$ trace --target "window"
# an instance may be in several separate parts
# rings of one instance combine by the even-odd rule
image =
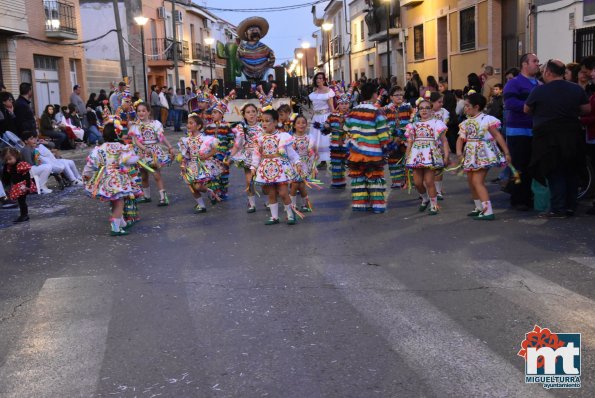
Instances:
[[[471,7],[460,11],[460,50],[462,51],[475,50],[475,7]]]
[[[583,58],[587,56],[595,55],[595,27],[584,28],[575,30],[574,49],[574,59],[579,61]]]
[[[363,18],[360,22],[360,41],[364,42],[364,21]]]
[[[32,73],[30,69],[20,69],[20,82],[23,83],[32,83]]]
[[[34,55],[34,65],[35,69],[57,71],[58,69],[58,58],[46,56],[36,55]]]
[[[424,33],[423,24],[414,27],[414,60],[420,60],[424,59]]]

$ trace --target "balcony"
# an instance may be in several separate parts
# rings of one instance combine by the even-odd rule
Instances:
[[[193,43],[192,46],[192,59],[195,60],[201,60],[203,59],[204,49],[203,45],[200,43]]]
[[[343,55],[342,35],[336,35],[330,42],[330,49],[331,57],[334,57]]]
[[[178,62],[190,61],[190,50],[188,41],[178,41],[175,43],[171,38],[155,38],[146,40],[146,51],[148,62],[155,61],[154,64],[159,64],[164,66],[170,64],[170,62],[160,62],[163,61],[173,61],[174,57],[174,51],[177,51]]]
[[[74,4],[66,1],[45,0],[43,1],[45,14],[45,26],[46,36],[50,38],[64,39],[69,40],[74,40],[78,39],[78,35],[76,25],[76,16]]]

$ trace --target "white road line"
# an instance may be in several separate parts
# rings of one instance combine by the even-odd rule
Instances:
[[[419,369],[419,377],[434,391],[436,396],[453,397],[489,396],[494,397],[536,397],[549,395],[540,386],[524,384],[524,375],[509,362],[488,348],[477,338],[468,333],[453,320],[428,301],[414,293],[404,292],[394,293],[395,290],[407,290],[407,287],[381,268],[349,264],[323,264],[312,258],[317,269],[330,281],[343,292],[345,298],[368,319],[380,327],[381,333],[405,361],[410,369]]]
[[[97,386],[105,349],[112,302],[110,285],[105,279],[98,277],[66,277],[48,279],[40,291],[20,338],[0,369],[0,397],[6,398],[49,397],[80,397],[93,395]]]

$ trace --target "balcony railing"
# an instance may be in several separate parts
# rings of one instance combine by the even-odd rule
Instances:
[[[71,3],[66,1],[44,0],[45,24],[46,35],[51,38],[74,39],[78,38],[76,22],[75,6]]]
[[[162,60],[173,61],[174,57],[174,51],[178,50],[178,60],[183,61],[190,60],[190,49],[187,41],[178,41],[175,43],[171,38],[155,38],[151,39],[147,39],[146,48],[146,52],[149,60]]]
[[[336,35],[330,42],[330,49],[331,57],[333,57],[338,56],[343,54],[342,38],[341,35]]]
[[[192,48],[192,59],[195,60],[202,60],[204,52],[204,48],[202,44],[200,43],[193,43]]]

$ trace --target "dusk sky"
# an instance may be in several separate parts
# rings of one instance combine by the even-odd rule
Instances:
[[[301,8],[285,11],[256,13],[244,12],[225,12],[212,10],[212,12],[237,25],[244,19],[251,16],[262,16],[269,22],[270,28],[268,33],[262,41],[275,51],[277,65],[293,57],[293,50],[301,45],[302,40],[308,41],[313,47],[314,41],[311,35],[317,29],[314,25],[310,6]],[[233,9],[246,8],[273,7],[301,4],[308,2],[307,0],[256,0],[252,1],[242,0],[193,0],[197,4],[212,7]],[[317,15],[321,16],[326,3],[320,3]]]

